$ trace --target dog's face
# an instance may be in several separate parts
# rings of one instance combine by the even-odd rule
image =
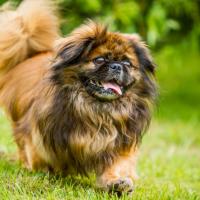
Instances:
[[[97,47],[90,53],[87,61],[83,65],[85,69],[90,68],[90,69],[84,71],[80,76],[83,84],[89,94],[101,100],[107,101],[116,99],[122,97],[126,91],[130,87],[139,79],[139,75],[138,71],[139,69],[137,57],[134,54],[132,48],[128,42],[118,35],[112,33],[105,42],[101,45]]]
[[[54,66],[55,71],[59,77],[59,81],[66,86],[73,86],[78,84],[80,88],[84,87],[86,92],[92,97],[102,101],[110,101],[123,98],[130,89],[136,87],[142,80],[143,82],[146,74],[153,73],[154,69],[154,66],[149,55],[148,51],[137,35],[129,35],[109,32],[102,26],[91,22],[88,24],[84,25],[77,29],[68,37],[62,40]]]

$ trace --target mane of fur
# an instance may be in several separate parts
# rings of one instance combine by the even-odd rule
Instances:
[[[135,148],[140,142],[143,134],[150,122],[151,116],[151,106],[154,100],[156,91],[155,84],[153,80],[153,75],[149,73],[146,65],[145,59],[151,64],[147,52],[143,50],[142,44],[138,40],[135,44],[138,48],[136,53],[141,55],[141,67],[145,68],[142,74],[143,78],[136,88],[130,88],[128,96],[111,102],[101,102],[87,94],[85,90],[78,79],[77,75],[80,69],[79,61],[84,66],[84,59],[83,55],[88,56],[89,51],[92,51],[97,44],[104,45],[105,39],[113,39],[114,34],[110,33],[109,37],[105,28],[93,23],[89,23],[77,29],[68,37],[62,40],[52,73],[51,83],[56,87],[51,106],[47,110],[36,117],[38,128],[43,137],[44,143],[47,149],[55,154],[59,161],[64,161],[63,152],[67,152],[68,156],[67,158],[72,166],[79,172],[84,172],[94,168],[99,173],[104,168],[114,162],[116,157],[122,152],[130,151],[131,148]],[[119,42],[124,39],[119,36]],[[38,104],[35,109],[39,108]]]

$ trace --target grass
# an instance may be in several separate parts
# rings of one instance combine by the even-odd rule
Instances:
[[[200,71],[198,64],[199,55],[194,52],[189,53],[184,49],[179,52],[175,52],[176,48],[166,47],[163,51],[155,55],[158,66],[158,80],[160,83],[160,99],[158,107],[155,112],[153,121],[150,129],[144,138],[141,148],[138,169],[140,175],[140,179],[136,184],[136,189],[132,198],[136,200],[142,199],[161,200],[200,200],[200,131],[200,106],[199,102],[200,94],[198,89],[199,83]],[[88,178],[79,176],[62,178],[58,176],[53,176],[48,174],[29,172],[21,167],[18,163],[9,159],[9,155],[16,151],[16,147],[11,136],[11,129],[8,122],[2,113],[0,116],[0,151],[6,152],[6,157],[1,157],[0,164],[0,199],[27,199],[50,200],[59,199],[75,200],[73,199],[93,200],[118,199],[115,195],[111,196],[106,193],[96,190],[94,186],[95,180],[94,174]],[[121,199],[130,199],[126,196],[122,196]]]

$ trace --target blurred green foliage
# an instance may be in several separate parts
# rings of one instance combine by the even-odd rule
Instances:
[[[131,33],[136,32],[142,36],[152,48],[158,49],[167,44],[172,44],[186,40],[190,42],[194,40],[194,45],[198,46],[200,42],[200,0],[172,0],[174,1],[166,0],[54,0],[59,6],[60,12],[63,19],[62,28],[63,33],[66,34],[89,18],[108,24],[111,30]],[[0,0],[0,4],[6,2],[6,0]],[[18,3],[22,0],[10,0]]]
[[[166,44],[167,43],[172,43],[179,42],[187,37],[196,37],[195,40],[200,42],[200,0],[172,0],[174,1],[166,0],[57,0],[60,6],[63,16],[66,21],[65,25],[63,25],[62,29],[65,34],[81,23],[87,18],[91,18],[108,24],[111,30],[131,33],[136,32],[140,34],[147,42],[151,46],[157,48]]]

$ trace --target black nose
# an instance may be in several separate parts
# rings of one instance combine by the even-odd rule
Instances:
[[[109,68],[116,71],[120,72],[122,69],[122,65],[119,63],[115,63],[117,62],[113,63],[110,63]]]

